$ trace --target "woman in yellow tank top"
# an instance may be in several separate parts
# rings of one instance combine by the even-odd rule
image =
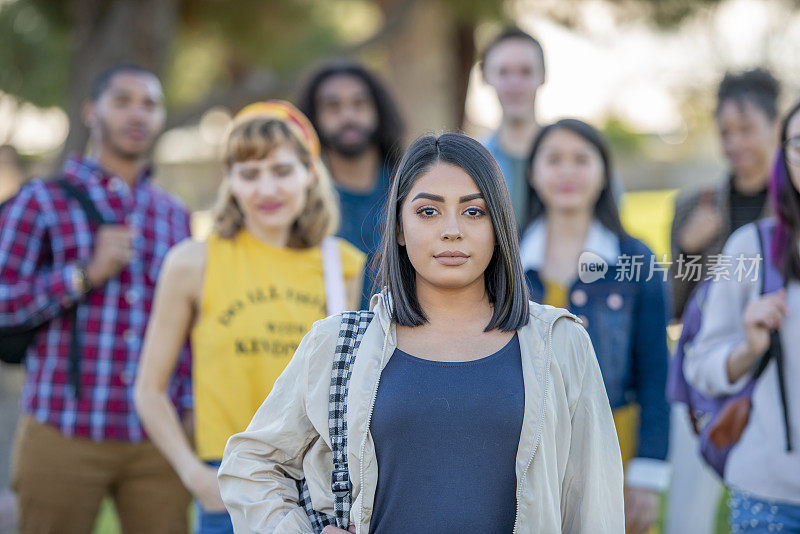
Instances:
[[[331,237],[339,222],[332,182],[320,160],[320,145],[315,132],[305,116],[286,102],[274,101],[249,105],[234,120],[225,145],[225,163],[228,171],[220,190],[214,232],[205,242],[186,240],[169,252],[157,288],[153,311],[146,337],[135,390],[137,409],[150,438],[170,462],[198,502],[197,532],[233,532],[217,486],[216,469],[229,435],[244,430],[308,330],[332,308],[338,288],[339,301],[345,293],[348,307],[358,306],[365,255],[345,242]],[[191,346],[194,407],[194,450],[167,396],[167,384],[188,338]]]

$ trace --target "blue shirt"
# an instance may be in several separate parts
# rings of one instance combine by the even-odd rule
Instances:
[[[516,457],[524,413],[524,388],[519,340],[516,334],[504,347],[490,356],[467,362],[443,362],[420,359],[397,349],[382,372],[370,428],[375,445],[379,473],[370,533],[387,534],[402,532],[433,532],[440,534],[471,532],[512,533],[516,513]]]
[[[386,200],[390,187],[390,173],[388,167],[382,166],[379,171],[374,190],[367,192],[355,192],[344,188],[336,184],[336,188],[339,196],[341,215],[341,222],[339,231],[337,235],[351,243],[367,255],[367,260],[363,283],[361,309],[367,309],[370,297],[376,289],[377,274],[378,270],[375,260],[382,238],[382,231],[385,220]]]
[[[527,159],[513,156],[504,151],[500,144],[499,137],[499,131],[495,131],[483,144],[498,163],[506,182],[511,199],[517,225],[521,230],[527,221],[529,205],[528,201],[530,194],[528,180],[528,164]]]

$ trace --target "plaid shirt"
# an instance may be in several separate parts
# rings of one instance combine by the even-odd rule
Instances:
[[[147,170],[131,189],[121,178],[107,174],[95,160],[74,156],[65,163],[63,177],[89,195],[105,220],[135,228],[138,234],[133,243],[136,253],[133,261],[105,284],[82,296],[76,291],[73,280],[77,265],[90,259],[93,252],[93,236],[85,215],[77,201],[67,197],[54,181],[32,180],[0,212],[0,328],[47,323],[37,335],[26,356],[26,381],[22,396],[22,410],[42,423],[54,426],[67,436],[82,436],[97,441],[110,440],[138,442],[146,437],[133,403],[133,385],[160,266],[169,248],[190,235],[189,214],[178,200],[151,183]],[[77,400],[68,376],[71,333],[69,322],[62,313],[77,303],[81,343],[81,394]],[[186,349],[180,358],[169,392],[180,412],[191,400],[189,356]]]

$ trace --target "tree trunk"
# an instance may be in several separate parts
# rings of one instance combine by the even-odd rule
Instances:
[[[397,98],[406,123],[407,142],[424,133],[437,133],[459,127],[456,110],[458,95],[456,74],[458,70],[454,44],[455,26],[450,6],[441,0],[415,3],[406,23],[398,33],[388,40],[385,50],[386,74],[393,95]]]
[[[471,70],[475,62],[475,43],[474,39],[475,27],[475,23],[463,21],[457,24],[455,32],[456,82],[454,89],[455,93],[453,114],[455,114],[458,127],[463,129],[465,117],[465,106]]]

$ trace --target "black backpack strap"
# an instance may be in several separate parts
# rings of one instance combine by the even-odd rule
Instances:
[[[342,312],[340,329],[335,352],[331,374],[329,402],[329,427],[333,464],[331,487],[334,498],[334,518],[313,510],[306,480],[298,481],[298,489],[300,493],[300,506],[304,507],[315,531],[319,533],[326,525],[334,525],[342,529],[348,529],[351,504],[351,483],[347,458],[347,399],[353,363],[365,331],[374,316],[372,311]]]
[[[88,220],[92,224],[101,225],[106,223],[105,219],[99,211],[94,203],[89,196],[87,192],[80,189],[63,177],[56,179],[56,182],[65,194],[79,203]]]
[[[780,398],[783,412],[786,446],[786,451],[791,452],[793,448],[791,437],[789,407],[787,397],[784,357],[780,329],[770,333],[770,344],[768,350],[760,360],[754,374],[754,380],[760,378],[770,361],[774,359],[776,363],[778,376]],[[760,265],[760,294],[765,294],[765,288],[770,251],[767,245],[770,241],[764,234],[772,230],[758,220],[755,224],[758,237],[759,247],[762,258]],[[788,284],[784,276],[783,288]]]
[[[754,224],[758,240],[758,250],[762,260],[759,264],[759,271],[758,275],[759,285],[759,295],[763,295],[765,292],[766,277],[767,269],[766,263],[768,259],[766,255],[768,251],[765,245],[767,242],[763,233],[762,225],[757,222]],[[761,376],[774,355],[772,349],[772,342],[770,347],[764,355],[760,359],[754,373],[754,379],[758,379]],[[776,336],[771,336],[774,342]],[[780,343],[780,339],[777,335],[778,343]]]
[[[775,359],[777,368],[779,387],[779,392],[783,413],[786,447],[786,451],[790,453],[793,449],[791,434],[789,407],[787,396],[787,392],[785,372],[785,361],[780,333],[780,330],[771,332],[771,343],[767,353],[771,353],[771,357]]]
[[[81,386],[80,382],[81,366],[80,356],[81,348],[80,332],[78,328],[77,313],[78,306],[76,305],[67,312],[66,317],[71,321],[71,332],[70,349],[68,358],[69,364],[68,371],[70,383],[73,387],[75,397],[79,399]],[[55,180],[67,197],[76,200],[80,205],[90,224],[97,225],[104,225],[106,221],[86,192],[80,189],[71,183],[63,176]]]

